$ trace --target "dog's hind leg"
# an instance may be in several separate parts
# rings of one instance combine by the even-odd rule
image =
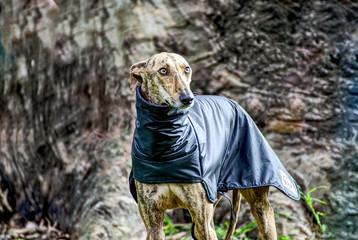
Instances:
[[[268,193],[269,187],[258,187],[260,188],[243,189],[239,190],[245,199],[250,205],[251,211],[257,222],[260,232],[261,238],[264,240],[276,240],[277,236],[274,216],[274,212],[269,202],[268,197]]]
[[[166,204],[168,195],[167,192],[169,191],[168,187],[163,185],[159,186],[156,184],[148,184],[140,183],[136,181],[136,187],[138,199],[138,204],[139,210],[147,231],[147,236],[146,240],[164,240],[165,236],[163,227],[164,217],[164,213],[167,208]]]
[[[222,195],[221,194],[217,194],[217,200],[214,204],[213,209],[214,207],[214,213],[215,211],[215,210],[222,197]],[[214,219],[214,215],[211,221],[211,227],[214,228],[215,228]]]
[[[231,240],[235,232],[236,228],[236,222],[237,224],[240,209],[241,201],[241,195],[239,190],[238,189],[234,189],[232,193],[233,212],[235,219],[233,217],[231,213],[231,215],[229,224],[226,236],[225,235],[225,240]]]

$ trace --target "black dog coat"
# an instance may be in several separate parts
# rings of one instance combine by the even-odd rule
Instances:
[[[217,193],[235,189],[240,189],[267,186],[274,186],[279,189],[292,199],[299,200],[300,195],[296,182],[288,173],[251,118],[235,101],[220,96],[195,96],[194,105],[186,110],[182,110],[168,106],[154,105],[142,99],[139,86],[136,90],[136,106],[137,114],[136,127],[132,147],[132,170],[130,178],[130,187],[132,196],[137,200],[134,179],[143,183],[190,183],[201,182],[205,189],[209,200],[214,203],[217,199]]]

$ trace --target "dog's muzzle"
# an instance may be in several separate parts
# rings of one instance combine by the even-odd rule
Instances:
[[[187,94],[186,92],[184,95],[184,93],[180,95],[179,99],[184,106],[188,106],[192,104],[194,99],[194,97],[192,93]]]

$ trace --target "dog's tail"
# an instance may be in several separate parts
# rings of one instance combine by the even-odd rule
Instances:
[[[234,189],[232,193],[233,215],[232,213],[230,219],[230,220],[227,232],[225,238],[225,240],[232,240],[232,238],[236,229],[236,223],[238,218],[241,202],[241,195],[238,189]]]

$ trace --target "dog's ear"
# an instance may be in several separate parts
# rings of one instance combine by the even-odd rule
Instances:
[[[133,92],[138,85],[139,87],[143,80],[142,75],[146,66],[146,61],[142,61],[132,65],[130,69],[131,82],[130,87]]]

